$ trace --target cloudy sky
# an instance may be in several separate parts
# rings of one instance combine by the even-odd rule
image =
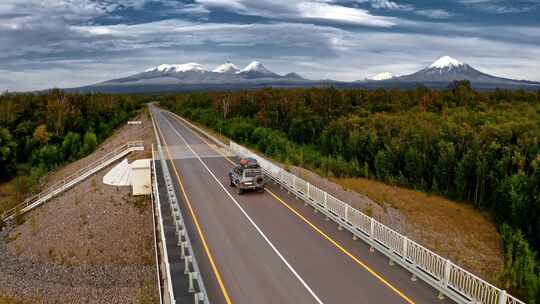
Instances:
[[[0,0],[0,91],[27,90],[85,85],[132,74],[162,63],[198,62],[210,68],[227,61],[243,66],[253,60],[261,61],[274,72],[283,73],[294,71],[313,79],[358,80],[383,72],[404,74],[416,71],[444,55],[450,55],[483,71],[505,77],[540,81],[540,0],[301,0],[116,0]]]

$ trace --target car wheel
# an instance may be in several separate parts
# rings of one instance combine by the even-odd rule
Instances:
[[[244,193],[244,189],[240,188],[239,186],[238,189],[238,194],[241,195]]]

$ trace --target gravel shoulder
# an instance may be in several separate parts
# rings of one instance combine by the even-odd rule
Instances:
[[[16,299],[34,303],[138,303],[140,299],[148,296],[141,294],[144,285],[157,286],[156,280],[151,202],[149,197],[131,197],[129,187],[116,187],[105,185],[100,181],[112,165],[26,215],[25,222],[0,236],[0,294]],[[151,121],[144,112],[136,119],[142,121],[142,125],[126,125],[120,128],[91,155],[58,169],[47,175],[44,187],[90,164],[114,148],[128,141],[145,140],[145,151],[130,154],[129,159],[147,158],[151,155],[150,146],[154,139]],[[157,288],[153,288],[151,297],[157,297]]]

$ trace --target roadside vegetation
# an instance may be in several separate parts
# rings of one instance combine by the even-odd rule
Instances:
[[[496,90],[491,92],[480,92],[473,90],[467,81],[453,83],[448,89],[440,91],[419,87],[414,90],[378,90],[321,88],[305,89],[268,89],[238,92],[189,93],[165,96],[160,100],[163,106],[192,120],[207,126],[241,143],[249,145],[278,160],[313,170],[324,176],[337,178],[362,177],[438,195],[468,204],[480,211],[488,213],[502,235],[505,262],[497,277],[497,284],[530,303],[540,303],[540,262],[535,254],[540,248],[540,92]]]
[[[142,96],[98,94],[74,94],[66,93],[60,90],[52,90],[42,94],[20,93],[0,95],[0,181],[4,186],[0,186],[0,190],[8,190],[0,192],[0,213],[12,207],[23,200],[28,194],[38,192],[41,178],[49,171],[63,164],[76,160],[89,154],[121,124],[134,115],[146,99]]]
[[[83,299],[90,303],[150,303],[158,299],[154,250],[152,207],[149,197],[132,197],[130,187],[117,187],[104,184],[100,181],[108,170],[102,170],[24,216],[24,221],[1,233],[0,248],[0,304],[3,299],[1,295],[8,298],[10,302],[23,300],[29,303],[76,303]],[[68,160],[50,171],[41,179],[43,187],[54,183],[86,167],[127,141],[142,140],[145,147],[149,147],[154,140],[153,126],[146,108],[139,110],[143,97],[134,97],[135,107],[127,115],[137,114],[129,118],[142,122],[135,125],[122,123],[106,136],[95,132],[99,146],[91,153],[78,159]],[[108,110],[101,113],[105,122],[110,122],[109,111],[117,113],[123,109],[122,103],[127,102],[128,95],[110,96],[117,105],[107,105]],[[148,158],[152,151],[147,150],[133,152],[127,157],[130,162],[136,159]],[[10,193],[10,188],[18,178],[12,178],[10,182],[0,184],[0,193]]]

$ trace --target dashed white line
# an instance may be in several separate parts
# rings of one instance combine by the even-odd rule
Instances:
[[[278,256],[287,267],[306,289],[315,300],[318,304],[324,304],[311,288],[292,266],[285,258],[281,253],[260,228],[247,213],[242,207],[239,203],[230,193],[227,189],[219,180],[197,153],[193,150],[186,140],[174,127],[170,122],[169,119],[162,114],[162,116],[171,128],[176,134],[185,144],[188,148],[205,168],[219,185],[222,189],[229,197],[235,204],[255,229],[266,242]]]

